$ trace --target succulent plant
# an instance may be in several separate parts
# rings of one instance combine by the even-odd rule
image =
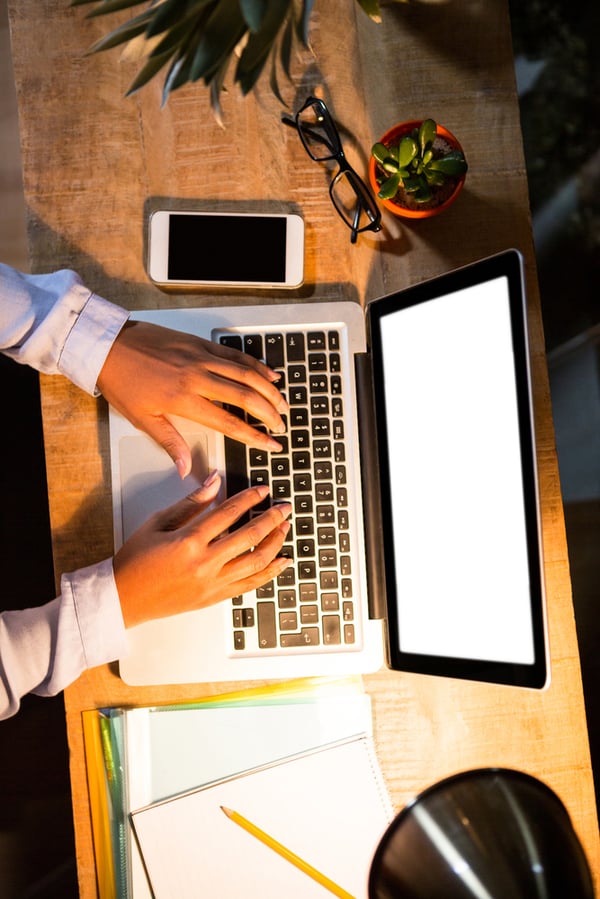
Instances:
[[[462,151],[449,146],[443,138],[438,139],[436,122],[432,119],[425,119],[418,128],[400,140],[398,144],[389,147],[380,142],[374,143],[371,153],[382,170],[388,176],[381,184],[378,196],[382,199],[393,199],[400,188],[412,195],[416,203],[423,204],[430,201],[436,188],[443,186],[449,177],[457,178],[465,174],[468,167]]]
[[[169,93],[187,83],[202,79],[210,89],[212,107],[219,120],[221,116],[220,96],[226,74],[235,51],[238,55],[234,78],[245,95],[252,90],[270,57],[271,61],[270,85],[275,95],[281,99],[277,77],[278,63],[289,78],[292,51],[295,39],[308,45],[308,28],[314,0],[150,0],[75,0],[71,0],[71,6],[97,4],[88,17],[96,17],[144,4],[144,10],[96,42],[88,52],[92,53],[108,49],[137,40],[143,44],[142,65],[127,93],[131,94],[148,82],[169,63],[164,82],[163,103],[167,100]],[[379,0],[355,0],[374,21],[381,21]]]

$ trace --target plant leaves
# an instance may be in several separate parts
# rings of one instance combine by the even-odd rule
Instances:
[[[401,167],[404,168],[408,167],[418,153],[418,147],[416,141],[411,137],[404,137],[400,142],[398,146],[398,160]]]
[[[437,126],[434,120],[429,118],[423,121],[419,127],[418,138],[421,155],[423,155],[426,151],[433,143],[437,134]]]
[[[152,21],[148,29],[148,36],[150,37],[179,26],[183,21],[195,21],[207,15],[207,7],[214,4],[216,0],[165,0],[155,8]]]
[[[129,87],[125,96],[131,96],[153,78],[158,72],[168,61],[172,54],[170,50],[159,56],[151,55],[138,73]]]
[[[244,20],[237,0],[221,0],[213,8],[205,23],[196,47],[190,72],[190,80],[195,81],[202,77],[207,84],[219,67],[223,64],[225,59],[229,59],[238,43],[247,32],[247,27]]]
[[[397,192],[400,185],[400,177],[399,173],[395,173],[382,184],[378,193],[378,197],[382,199],[390,199],[394,197]]]
[[[289,11],[289,0],[270,0],[269,10],[260,31],[250,35],[236,68],[235,81],[239,83],[244,94],[250,91],[258,79],[270,52],[273,48],[275,40]]]
[[[468,169],[466,161],[463,155],[460,151],[452,151],[442,158],[432,161],[429,166],[431,170],[439,172],[445,175],[458,176],[465,174]]]
[[[87,14],[87,18],[92,18],[129,8],[141,4],[142,0],[104,0],[96,9]]]
[[[309,42],[308,38],[309,34],[309,27],[312,10],[314,4],[314,0],[303,0],[302,12],[297,21],[297,31],[298,37],[304,46],[308,46]]]
[[[151,8],[136,16],[93,44],[86,52],[87,55],[106,50],[127,42],[145,32],[149,20],[152,14]]]
[[[240,5],[243,17],[250,31],[255,32],[259,31],[262,27],[269,4],[268,0],[239,0]]]

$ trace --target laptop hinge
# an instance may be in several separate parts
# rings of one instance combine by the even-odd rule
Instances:
[[[355,354],[355,366],[359,428],[359,439],[366,556],[369,617],[373,619],[381,619],[386,617],[386,599],[385,572],[383,550],[379,475],[371,359],[368,353]]]

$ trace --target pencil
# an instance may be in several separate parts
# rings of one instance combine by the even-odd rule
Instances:
[[[256,838],[331,892],[342,899],[355,899],[352,895],[325,875],[311,865],[240,814],[226,807],[221,806],[222,811],[233,821]]]

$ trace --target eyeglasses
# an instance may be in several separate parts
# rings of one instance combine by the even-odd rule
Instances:
[[[351,242],[356,243],[358,233],[368,230],[377,231],[381,230],[381,215],[375,199],[366,184],[346,160],[338,130],[324,102],[317,98],[309,97],[293,119],[287,116],[281,116],[284,124],[296,127],[306,151],[313,160],[321,162],[335,160],[339,166],[339,170],[330,184],[329,191],[333,205],[342,219],[351,230]]]

